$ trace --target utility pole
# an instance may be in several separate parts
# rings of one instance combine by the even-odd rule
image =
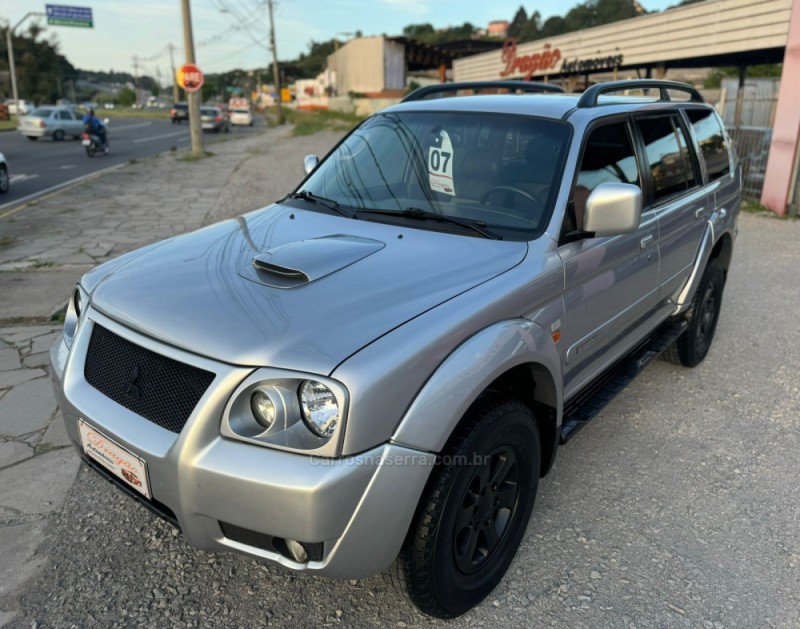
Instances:
[[[20,114],[19,109],[16,75],[12,41],[13,36],[16,30],[28,17],[37,16],[44,16],[47,14],[40,12],[29,12],[12,27],[10,24],[7,30],[7,44],[9,64],[9,69],[12,87],[12,95],[17,119]]]
[[[200,118],[200,105],[201,91],[192,91],[186,90],[188,106],[192,151],[192,155],[197,158],[203,157],[204,151],[202,132]],[[184,43],[186,63],[191,64],[195,64],[195,54],[191,18],[191,13],[189,0],[181,0],[183,21]]]
[[[134,55],[132,59],[133,59],[134,71],[134,82],[135,104],[135,108],[138,108],[139,102],[138,77],[138,66],[139,68],[138,60],[138,56]]]
[[[267,0],[269,12],[270,30],[270,42],[273,55],[273,76],[277,99],[277,108],[278,124],[283,124],[283,118],[281,92],[281,84],[279,72],[274,24],[273,5],[273,0]]]
[[[168,46],[170,55],[172,82],[173,103],[177,103],[179,100],[179,92],[176,77],[176,72],[174,58],[174,46],[171,42]]]

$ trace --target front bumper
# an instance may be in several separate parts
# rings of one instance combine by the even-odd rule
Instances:
[[[216,363],[138,335],[92,310],[88,311],[69,352],[60,338],[51,350],[53,384],[70,439],[82,454],[78,424],[79,417],[146,461],[153,499],[148,506],[175,520],[190,543],[201,549],[239,552],[291,568],[338,578],[364,578],[389,566],[398,553],[435,459],[434,455],[390,444],[381,445],[356,457],[344,459],[314,458],[222,438],[219,430],[221,413],[233,390],[253,370]],[[92,326],[95,321],[130,341],[173,358],[214,372],[216,376],[179,435],[168,431],[112,401],[85,381],[83,368]],[[269,547],[258,547],[225,535],[222,531],[240,530],[315,545],[322,548],[319,559],[300,563]]]

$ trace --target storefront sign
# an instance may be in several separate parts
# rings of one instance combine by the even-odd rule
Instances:
[[[560,73],[564,74],[579,73],[583,73],[601,70],[609,70],[621,66],[624,56],[620,54],[581,60],[576,58],[572,60],[565,59],[561,67]]]
[[[534,73],[554,69],[561,58],[560,49],[552,49],[549,43],[544,44],[542,52],[526,55],[517,55],[517,42],[515,38],[509,38],[504,44],[502,50],[502,60],[506,65],[505,69],[500,72],[500,76],[505,77],[519,73],[523,74],[525,80],[530,80]]]

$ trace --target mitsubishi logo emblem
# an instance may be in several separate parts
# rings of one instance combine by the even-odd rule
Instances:
[[[140,366],[136,365],[128,377],[128,384],[124,392],[137,400],[141,399],[142,395],[141,386],[139,382],[141,374]]]

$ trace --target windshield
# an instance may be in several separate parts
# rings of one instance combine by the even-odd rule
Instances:
[[[39,108],[28,114],[33,117],[46,118],[52,114],[53,110],[49,108]]]
[[[343,207],[355,209],[357,218],[388,221],[402,221],[412,227],[453,231],[452,225],[418,220],[403,215],[404,210],[415,209],[485,225],[505,239],[530,240],[544,232],[556,194],[570,130],[565,123],[526,116],[478,113],[403,112],[379,114],[369,119],[350,134],[304,183],[301,190],[335,201]]]
[[[219,113],[216,109],[212,108],[201,108],[201,115],[204,116],[215,116]]]

